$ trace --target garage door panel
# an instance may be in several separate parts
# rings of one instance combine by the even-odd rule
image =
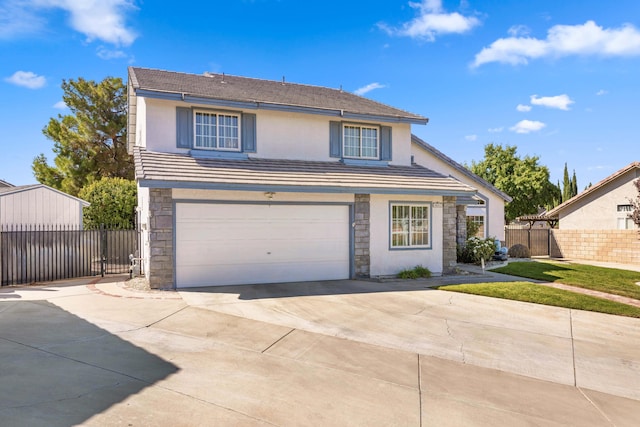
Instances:
[[[348,279],[350,269],[349,208],[345,206],[311,205],[248,205],[189,203],[177,203],[176,208],[176,279],[179,287],[318,280]]]

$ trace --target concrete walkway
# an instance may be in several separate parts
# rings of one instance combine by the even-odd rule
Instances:
[[[451,277],[422,281],[384,282],[344,281],[216,288],[179,292],[144,292],[132,290],[119,281],[79,282],[49,286],[0,289],[0,424],[6,426],[131,425],[135,426],[260,425],[293,426],[303,425],[432,426],[640,426],[640,320],[431,290],[434,281],[451,282]],[[456,278],[467,283],[472,276]]]

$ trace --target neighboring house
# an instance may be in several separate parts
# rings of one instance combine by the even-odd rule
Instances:
[[[470,186],[475,187],[477,191],[476,195],[457,197],[457,206],[464,208],[465,214],[467,218],[479,225],[479,237],[494,237],[504,242],[505,237],[505,224],[504,207],[505,203],[511,202],[512,198],[462,165],[458,163],[416,136],[412,134],[412,152],[415,162],[442,174],[450,176]]]
[[[638,197],[638,191],[632,182],[640,178],[640,162],[634,162],[625,167],[551,210],[545,216],[559,219],[559,229],[564,230],[617,230],[636,229],[637,227],[629,217],[629,213],[634,209],[629,200]]]
[[[429,119],[336,89],[207,73],[198,75],[130,67],[128,82],[129,117],[128,130],[129,151],[134,155],[139,202],[139,220],[142,233],[141,256],[152,288],[160,288],[343,279],[397,274],[400,270],[421,265],[438,274],[451,270],[456,264],[457,199],[466,204],[477,196],[476,185],[481,184],[454,167],[455,172],[464,182],[420,163],[434,156],[424,144],[412,143],[411,124],[426,124]],[[493,210],[493,200],[509,199],[483,185],[479,198],[487,197]],[[493,212],[488,223],[492,228]]]
[[[13,187],[15,186],[5,181],[0,179],[0,189],[9,187]]]
[[[19,229],[26,226],[38,226],[67,227],[82,229],[83,208],[89,205],[88,202],[42,184],[20,186],[0,187],[0,228],[7,229]]]

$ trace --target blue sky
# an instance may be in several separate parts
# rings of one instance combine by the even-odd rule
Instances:
[[[126,77],[127,65],[196,73],[208,71],[253,77],[340,88],[431,118],[427,126],[414,126],[413,132],[462,164],[482,160],[486,143],[518,146],[519,155],[537,155],[550,170],[553,183],[561,179],[565,162],[576,171],[579,191],[640,158],[638,125],[640,121],[640,1],[634,0],[600,1],[584,0],[492,0],[356,1],[242,0],[181,2],[168,7],[166,2],[131,0],[0,0],[0,178],[17,185],[36,183],[31,170],[32,159],[42,152],[53,162],[52,144],[41,133],[51,117],[68,113],[61,101],[61,80],[81,77],[98,81],[108,76]]]

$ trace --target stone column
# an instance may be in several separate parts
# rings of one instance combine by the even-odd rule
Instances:
[[[456,208],[457,222],[456,239],[457,245],[462,246],[466,244],[467,237],[466,218],[466,205],[457,205]]]
[[[370,275],[370,194],[355,194],[355,216],[354,220],[355,224],[355,240],[354,244],[355,256],[355,276],[358,278],[368,278]]]
[[[443,199],[443,274],[448,274],[455,271],[456,261],[456,201],[456,197],[450,196],[444,196]]]
[[[149,280],[150,287],[156,289],[167,289],[174,288],[174,259],[173,236],[173,210],[172,189],[150,189],[149,206],[150,210],[149,233],[150,244],[149,263],[149,271],[146,273]]]

